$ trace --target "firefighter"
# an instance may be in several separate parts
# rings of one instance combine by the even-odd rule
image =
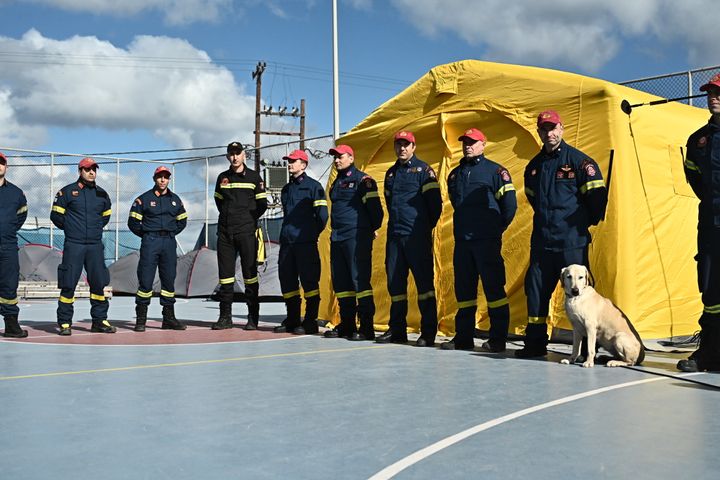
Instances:
[[[560,116],[555,110],[546,110],[537,116],[537,132],[543,144],[541,151],[527,164],[524,174],[525,192],[528,200],[534,211],[531,241],[530,263],[525,278],[525,289],[527,297],[528,319],[524,347],[514,353],[519,358],[543,357],[547,354],[547,319],[550,299],[559,279],[561,269],[572,264],[581,264],[589,268],[588,247],[591,241],[589,226],[598,224],[604,217],[607,201],[607,192],[601,171],[597,163],[585,154],[569,145],[563,139],[564,127]]]
[[[232,328],[232,305],[234,293],[236,256],[240,256],[248,312],[245,330],[257,330],[259,318],[259,283],[257,271],[257,254],[258,242],[256,234],[258,220],[267,209],[267,196],[264,184],[259,174],[245,165],[246,153],[241,142],[231,142],[227,147],[227,158],[231,167],[218,175],[214,193],[215,202],[219,212],[217,249],[220,290],[220,312],[218,321],[212,324],[213,331]]]
[[[353,149],[347,145],[339,145],[328,151],[333,157],[337,175],[329,191],[329,197],[331,201],[331,273],[334,291],[338,300],[341,322],[332,330],[325,332],[324,336],[328,338],[336,338],[340,337],[355,341],[374,340],[374,319],[375,307],[371,282],[372,262],[372,244],[383,218],[383,213],[376,182],[369,176],[355,167]],[[356,322],[356,314],[359,320],[360,327],[358,332]]]
[[[154,171],[153,179],[155,186],[135,199],[129,213],[128,226],[131,231],[142,239],[137,271],[138,281],[138,289],[136,293],[136,324],[134,328],[135,332],[145,332],[148,308],[153,294],[153,282],[158,269],[161,284],[160,301],[162,308],[162,329],[185,330],[186,326],[176,319],[174,310],[175,298],[174,286],[176,274],[177,258],[177,243],[175,237],[183,231],[187,223],[187,214],[180,198],[168,188],[171,172],[167,167],[161,166]]]
[[[507,168],[483,156],[487,140],[484,133],[476,128],[470,128],[457,139],[462,142],[464,156],[457,167],[451,171],[448,177],[448,193],[454,209],[453,217],[455,246],[453,257],[455,292],[458,308],[455,319],[455,338],[440,345],[443,350],[474,350],[474,329],[476,321],[478,276],[481,280],[487,302],[490,321],[489,340],[481,345],[482,350],[496,353],[505,351],[509,325],[509,304],[505,289],[505,268],[502,253],[502,235],[513,219],[517,208],[515,188]]]
[[[51,220],[56,227],[65,232],[62,263],[58,266],[58,286],[61,290],[57,310],[58,334],[64,336],[71,335],[75,289],[84,267],[90,288],[91,315],[92,321],[91,332],[108,333],[116,333],[116,328],[107,321],[108,301],[104,294],[104,287],[109,284],[109,273],[104,260],[104,247],[102,241],[103,228],[108,224],[111,214],[111,201],[107,192],[96,184],[98,164],[91,158],[85,157],[78,164],[79,176],[78,180],[64,187],[56,194],[50,216]]]
[[[701,86],[700,90],[707,93],[707,103],[711,116],[709,122],[691,135],[687,142],[687,153],[684,165],[686,177],[699,200],[698,231],[697,242],[698,252],[697,256],[698,282],[704,307],[699,322],[701,328],[699,348],[689,358],[679,361],[677,365],[678,370],[689,372],[700,371],[720,371],[720,74],[716,74],[705,84]]]
[[[0,151],[0,269],[2,273],[0,277],[0,313],[3,317],[5,328],[3,336],[11,338],[24,338],[28,336],[28,332],[20,328],[18,321],[19,310],[17,292],[19,277],[19,265],[17,231],[21,228],[27,217],[27,205],[26,198],[22,190],[6,179],[7,165],[7,157]]]
[[[279,239],[280,245],[278,268],[282,294],[286,305],[287,317],[280,326],[274,328],[275,333],[290,332],[297,334],[318,334],[318,325],[317,321],[320,301],[319,283],[321,270],[318,248],[318,237],[325,227],[328,219],[327,203],[324,190],[320,183],[306,174],[309,159],[305,151],[296,149],[282,159],[287,160],[288,170],[291,178],[281,191],[281,201],[283,209],[283,220]],[[301,323],[301,300],[298,277],[301,283],[305,300],[305,316]]]
[[[407,289],[408,275],[411,270],[415,280],[421,317],[421,333],[416,342],[417,347],[434,347],[437,330],[437,314],[434,284],[434,266],[432,232],[438,221],[442,210],[442,201],[436,175],[433,169],[415,155],[416,143],[414,134],[409,131],[400,131],[394,135],[394,147],[397,160],[385,173],[384,194],[389,217],[388,222],[386,248],[386,272],[388,289],[391,300],[388,330],[375,340],[379,343],[407,343]]]

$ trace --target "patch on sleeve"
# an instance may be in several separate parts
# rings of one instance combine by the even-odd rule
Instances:
[[[260,181],[259,184],[258,183],[260,189],[263,190],[265,189],[264,182],[262,181]]]
[[[500,168],[499,170],[498,168],[498,173],[504,182],[510,182],[511,180],[508,170],[504,169],[505,168]]]
[[[220,184],[224,186],[229,184],[230,183],[228,178],[227,177],[223,177]]]
[[[367,189],[373,189],[375,188],[375,184],[374,180],[371,177],[367,176],[363,177],[361,181]]]
[[[430,178],[435,179],[437,178],[435,173],[432,167],[428,167],[428,174]]]
[[[703,136],[699,138],[697,144],[698,147],[704,147],[707,143],[707,137]]]
[[[62,197],[64,193],[63,194],[63,190],[61,190],[57,192],[56,197]]]
[[[140,198],[136,198],[135,200],[135,204],[138,205],[142,205],[142,202]]]
[[[597,173],[597,171],[595,167],[591,161],[587,160],[585,160],[583,164],[583,169],[584,169],[587,176],[594,177]]]

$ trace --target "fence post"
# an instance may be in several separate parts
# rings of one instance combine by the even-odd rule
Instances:
[[[55,154],[51,152],[50,159],[51,162],[50,167],[50,206],[49,210],[51,213],[54,202],[54,178]],[[54,249],[54,226],[51,220],[49,226],[49,239],[50,247]]]
[[[687,74],[688,80],[688,96],[692,97],[693,93],[693,86],[692,71],[688,71],[688,76]],[[693,107],[693,98],[689,98],[689,105]]]
[[[209,180],[209,157],[206,156],[205,159],[206,164],[205,167],[205,191],[206,195],[205,196],[205,247],[209,247]]]
[[[115,251],[114,260],[117,261],[119,257],[119,227],[120,223],[117,219],[117,214],[120,208],[119,201],[120,203],[120,159],[116,159],[116,211],[115,244]]]

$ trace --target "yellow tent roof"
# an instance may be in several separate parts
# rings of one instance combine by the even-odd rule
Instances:
[[[402,128],[413,131],[417,140],[416,155],[436,169],[444,200],[443,214],[434,234],[436,286],[440,331],[449,335],[454,331],[455,302],[452,261],[452,207],[448,199],[445,179],[462,157],[459,135],[470,127],[478,127],[489,137],[485,155],[509,169],[518,193],[518,211],[502,242],[507,275],[506,287],[511,309],[511,331],[521,334],[527,318],[523,281],[529,258],[532,210],[524,195],[523,168],[542,147],[536,133],[536,115],[544,109],[556,109],[564,120],[566,141],[597,160],[607,179],[611,150],[614,155],[606,220],[591,230],[590,260],[598,291],[608,297],[626,313],[644,338],[661,338],[693,333],[702,308],[697,286],[695,261],[696,245],[697,201],[683,175],[682,150],[689,134],[708,121],[708,111],[676,103],[634,109],[630,117],[619,109],[623,98],[634,104],[658,99],[649,94],[590,77],[539,68],[466,60],[436,67],[377,109],[336,143],[352,145],[357,166],[377,180],[381,190],[385,171],[394,163],[393,134]],[[374,322],[381,331],[388,320],[389,305],[384,268],[385,225],[374,244],[372,281],[377,311]],[[321,283],[324,317],[338,321],[329,273]],[[552,299],[550,325],[570,328],[563,311],[563,297],[559,286]],[[413,281],[409,281],[409,326],[416,331],[420,327]],[[478,311],[478,328],[489,329],[485,299],[480,287]],[[330,272],[327,231],[321,242],[324,272]]]

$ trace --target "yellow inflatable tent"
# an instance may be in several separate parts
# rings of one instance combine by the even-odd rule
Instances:
[[[629,117],[620,109],[623,98],[633,104],[657,100],[655,96],[598,79],[540,68],[468,60],[438,66],[380,107],[336,142],[353,146],[356,166],[376,179],[382,192],[384,174],[396,159],[393,149],[393,133],[405,129],[413,131],[417,140],[416,155],[433,167],[439,176],[444,203],[442,217],[434,233],[436,288],[440,332],[450,336],[454,333],[455,302],[452,263],[452,207],[447,197],[446,178],[462,157],[459,135],[470,127],[478,127],[489,137],[485,155],[509,169],[518,193],[518,211],[502,242],[507,274],[506,288],[511,308],[511,333],[523,334],[527,316],[523,281],[529,258],[532,211],[526,199],[523,182],[524,167],[542,146],[536,133],[536,114],[545,109],[556,109],[562,116],[565,128],[564,139],[598,161],[607,180],[611,155],[613,160],[606,219],[591,230],[590,260],[598,292],[608,297],[626,313],[644,338],[663,338],[694,333],[702,308],[698,291],[694,256],[696,252],[697,200],[684,178],[682,157],[687,136],[708,120],[708,111],[677,103],[634,109]],[[377,312],[375,318],[376,330],[386,330],[390,303],[384,271],[385,226],[374,243],[372,281]],[[324,277],[321,284],[323,304],[322,317],[337,322],[337,307],[330,279],[328,232],[321,237]],[[570,330],[563,308],[563,293],[558,286],[551,302],[549,325]],[[413,280],[409,280],[409,331],[418,332],[419,321]],[[477,321],[479,329],[489,329],[485,299],[480,287]]]

